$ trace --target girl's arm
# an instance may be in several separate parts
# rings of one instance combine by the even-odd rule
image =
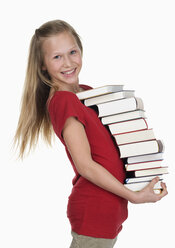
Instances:
[[[96,185],[102,188],[119,196],[128,200],[133,203],[155,202],[159,200],[167,194],[166,184],[162,183],[162,189],[163,187],[162,193],[158,195],[154,193],[153,188],[155,183],[158,182],[158,178],[153,179],[147,187],[145,187],[142,191],[138,192],[134,192],[128,189],[121,183],[110,173],[103,167],[99,164],[94,161],[91,156],[90,146],[88,141],[84,127],[81,122],[80,122],[74,117],[69,117],[66,121],[62,134],[67,147],[70,153],[75,165],[77,170],[80,175]]]

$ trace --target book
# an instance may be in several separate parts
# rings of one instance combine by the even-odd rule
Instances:
[[[162,166],[164,147],[163,143],[159,140],[156,139],[154,134],[153,129],[148,128],[143,102],[141,98],[135,96],[133,90],[123,90],[123,85],[107,85],[105,86],[96,88],[77,93],[77,97],[83,102],[85,106],[94,108],[98,115],[103,125],[107,125],[108,130],[115,140],[118,146],[120,157],[124,161],[126,173],[125,186],[134,191],[139,191],[145,187],[154,177],[159,176],[159,182],[155,185],[154,190],[155,193],[161,193],[161,185],[160,183],[163,179],[163,175],[168,173],[168,167]]]
[[[113,135],[116,141],[117,145],[120,145],[130,143],[139,142],[148,140],[152,140],[155,139],[155,135],[154,134],[153,129],[145,129],[147,130],[142,130],[136,131],[125,133],[119,134],[115,134]]]
[[[116,100],[117,100],[130,97],[134,97],[134,91],[130,90],[129,91],[125,90],[117,92],[114,93],[111,93],[95,97],[92,97],[88,99],[85,99],[84,103],[86,106],[90,106],[102,103],[111,101]]]
[[[162,141],[158,140],[148,140],[150,141],[145,141],[132,143],[120,145],[118,146],[120,154],[120,158],[130,157],[135,156],[143,155],[152,153],[163,152],[164,147]]]
[[[142,99],[137,97],[133,97],[131,98],[127,98],[119,100],[107,102],[105,103],[97,104],[98,109],[99,113],[99,117],[107,116],[115,114],[123,113],[124,112],[133,111],[139,109],[143,110],[144,108]]]
[[[161,160],[163,159],[163,152],[159,152],[157,153],[144,155],[136,156],[125,158],[125,163],[129,163],[127,164],[134,163],[144,162],[148,161]]]
[[[144,170],[130,171],[127,172],[127,177],[129,178],[138,177],[142,177],[154,175],[156,176],[159,175],[167,174],[168,172],[168,167],[161,167],[161,168],[145,169]]]
[[[134,131],[147,129],[148,127],[146,120],[144,118],[140,118],[138,119],[132,120],[121,122],[110,124],[108,126],[110,130],[111,134],[120,134]]]
[[[76,94],[80,101],[81,100],[82,100],[93,97],[106,94],[115,92],[122,91],[124,86],[122,85],[108,85],[100,87],[99,87],[92,89],[87,90],[80,92],[79,92]]]
[[[135,119],[142,118],[146,118],[145,111],[143,110],[136,110],[132,111],[118,114],[111,115],[109,116],[105,116],[101,118],[101,121],[103,125],[105,125],[118,122],[130,120]]]
[[[152,176],[147,176],[141,177],[127,178],[125,180],[125,184],[135,183],[140,182],[149,182],[153,180],[151,179],[153,179],[157,176],[154,175]],[[163,179],[162,175],[158,175],[159,179],[159,180],[163,180]]]
[[[149,184],[151,182],[147,181],[149,182],[140,182],[136,183],[124,184],[125,187],[133,191],[139,191],[141,190]],[[154,189],[162,189],[161,182],[162,181],[158,181],[154,186]]]
[[[125,167],[126,171],[140,170],[143,169],[157,168],[161,167],[162,161],[164,160],[160,160],[156,161],[142,162],[141,163],[125,164]]]

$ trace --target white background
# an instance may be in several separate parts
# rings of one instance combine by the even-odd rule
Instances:
[[[143,99],[148,119],[149,127],[153,127],[157,138],[163,139],[166,146],[164,163],[169,166],[170,173],[166,180],[170,194],[157,204],[129,205],[129,217],[123,226],[123,230],[119,236],[116,247],[125,248],[129,245],[136,248],[140,247],[144,248],[155,247],[163,248],[174,243],[174,210],[175,206],[174,195],[174,140],[175,136],[174,132],[175,122],[174,112],[175,54],[175,9],[173,0],[135,0],[131,1],[121,0],[92,0],[84,1],[80,0],[68,1],[51,0],[47,1],[35,0],[26,1],[22,0],[10,1],[6,0],[0,7],[1,43],[0,47],[1,73],[1,123],[0,134],[1,140],[0,183],[0,248],[7,248],[17,247],[22,248],[56,248],[61,247],[68,248],[71,241],[70,228],[66,213],[67,198],[71,190],[72,170],[61,143],[57,139],[53,144],[52,148],[48,147],[41,141],[37,149],[22,162],[17,161],[11,146],[18,119],[20,102],[26,67],[29,43],[35,29],[45,22],[54,19],[62,19],[70,23],[81,36],[84,47],[84,66],[80,75],[80,82],[96,87],[108,84],[124,84],[126,89],[134,89],[137,95]]]

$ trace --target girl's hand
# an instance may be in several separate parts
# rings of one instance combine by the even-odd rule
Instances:
[[[145,188],[138,192],[135,192],[134,200],[130,202],[138,204],[139,203],[143,203],[156,202],[160,200],[165,196],[168,194],[166,184],[162,182],[161,181],[162,190],[160,194],[156,194],[154,191],[154,186],[159,180],[159,178],[157,177],[153,179]]]

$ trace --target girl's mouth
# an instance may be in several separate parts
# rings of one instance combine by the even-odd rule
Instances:
[[[74,68],[74,69],[62,72],[61,73],[66,76],[70,76],[73,75],[76,70],[76,68]]]

